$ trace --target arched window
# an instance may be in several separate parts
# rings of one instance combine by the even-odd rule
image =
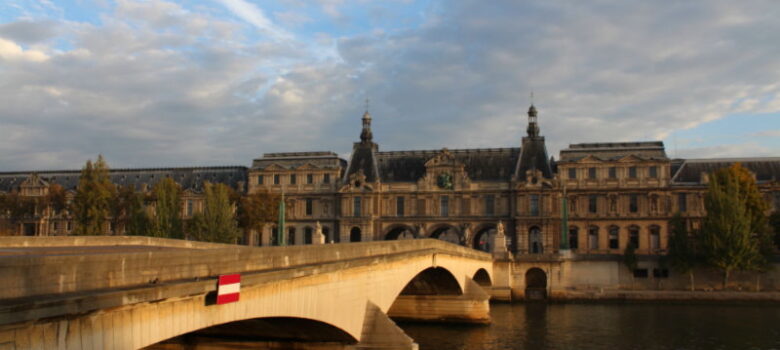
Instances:
[[[636,249],[640,248],[639,230],[639,226],[633,226],[629,227],[629,244],[630,244]]]
[[[304,232],[304,244],[312,244],[313,229],[310,227],[305,227]]]
[[[350,232],[350,242],[360,242],[362,237],[361,236],[361,232],[360,228],[356,227],[353,227]]]
[[[487,226],[478,231],[474,237],[473,248],[479,250],[487,252],[492,252],[493,248],[495,233],[496,235],[496,230],[495,226]]]
[[[660,248],[660,227],[656,225],[654,225],[649,227],[650,235],[650,246],[652,250],[659,250]]]
[[[277,226],[273,226],[271,230],[271,235],[269,238],[269,245],[271,246],[275,246],[279,245],[278,238],[278,228]]]
[[[529,229],[529,252],[533,254],[539,254],[543,253],[543,248],[541,231],[538,227],[534,226]]]
[[[592,250],[596,250],[599,249],[599,228],[596,226],[592,226],[588,228],[588,248]]]
[[[609,229],[608,235],[609,243],[609,249],[619,249],[619,227],[615,226],[611,226]]]
[[[578,248],[578,236],[579,232],[578,227],[574,226],[573,226],[569,228],[569,238],[568,236],[569,242],[569,248],[572,250],[577,250]]]
[[[322,230],[322,232],[325,237],[326,244],[327,243],[333,243],[334,241],[335,240],[331,237],[329,227],[323,227]]]
[[[290,245],[295,245],[295,240],[296,230],[294,227],[290,227],[288,230],[287,244]]]

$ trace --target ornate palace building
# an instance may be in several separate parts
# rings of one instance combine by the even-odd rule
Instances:
[[[540,130],[535,107],[530,106],[527,133],[516,148],[460,149],[381,151],[372,134],[370,113],[366,112],[362,119],[362,131],[348,161],[331,152],[270,153],[254,160],[251,167],[226,167],[111,170],[111,180],[118,184],[134,184],[139,191],[147,191],[162,178],[171,177],[185,189],[181,210],[185,219],[201,208],[203,181],[225,183],[244,194],[265,191],[285,194],[290,200],[285,233],[289,244],[309,244],[318,222],[328,242],[348,242],[432,237],[490,252],[498,223],[505,227],[509,251],[519,255],[557,253],[563,243],[579,254],[620,254],[629,243],[635,245],[638,254],[661,254],[667,249],[668,221],[677,212],[690,219],[690,225],[697,226],[704,214],[703,203],[709,172],[739,162],[754,174],[761,190],[775,210],[780,210],[780,158],[702,159],[669,159],[661,141],[573,144],[561,151],[558,161],[549,156]],[[22,196],[45,196],[49,184],[60,184],[72,196],[78,183],[79,171],[45,171],[32,174],[28,172],[0,173],[0,192],[18,191]],[[61,235],[73,232],[68,212],[42,208],[31,215],[11,221],[7,212],[0,226],[8,234],[41,235]],[[268,224],[262,232],[254,232],[244,239],[244,243],[254,245],[275,245],[276,227]],[[568,204],[568,232],[562,232],[564,196]]]

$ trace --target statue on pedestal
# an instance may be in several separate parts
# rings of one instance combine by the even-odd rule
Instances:
[[[315,231],[315,239],[316,244],[325,244],[326,237],[325,236],[322,231],[322,227],[319,221],[316,222]]]

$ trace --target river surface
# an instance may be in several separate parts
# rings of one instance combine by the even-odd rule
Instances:
[[[780,307],[774,306],[665,305],[649,304],[628,305],[621,304],[491,304],[492,324],[485,326],[448,325],[413,323],[398,323],[420,346],[420,350],[505,349],[718,349],[780,349]]]

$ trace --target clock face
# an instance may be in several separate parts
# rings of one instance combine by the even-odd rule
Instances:
[[[443,173],[438,176],[437,180],[437,184],[440,188],[445,189],[449,189],[447,190],[453,189],[452,177],[451,174],[447,173]]]

